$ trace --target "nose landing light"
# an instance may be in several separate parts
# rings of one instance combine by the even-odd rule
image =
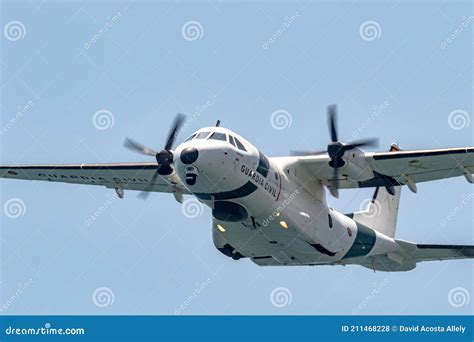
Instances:
[[[199,154],[197,149],[193,147],[187,147],[189,148],[185,148],[181,153],[181,154],[180,158],[183,163],[187,165],[190,164],[194,163],[198,158]]]

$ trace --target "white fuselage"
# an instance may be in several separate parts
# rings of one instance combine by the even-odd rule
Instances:
[[[176,173],[188,190],[213,210],[214,219],[229,229],[244,230],[251,226],[255,232],[265,235],[271,243],[275,240],[286,241],[286,245],[280,254],[272,257],[280,258],[282,263],[288,264],[292,261],[297,264],[313,264],[336,263],[348,256],[356,257],[373,255],[390,252],[398,247],[392,239],[366,227],[360,232],[361,226],[349,217],[327,206],[325,188],[319,184],[302,184],[292,176],[292,160],[288,158],[268,158],[241,136],[227,129],[219,127],[202,128],[194,134],[194,139],[185,141],[174,151],[175,157]],[[226,236],[223,232],[220,241],[225,241],[244,256],[259,256],[258,251],[251,253],[240,248],[242,241],[233,241],[228,231]],[[212,138],[213,133],[218,137],[223,140]]]

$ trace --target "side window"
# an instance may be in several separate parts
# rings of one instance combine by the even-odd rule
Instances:
[[[270,164],[269,160],[264,154],[259,151],[259,164],[257,168],[257,172],[258,172],[265,177],[267,176],[270,168]]]
[[[236,147],[235,140],[234,142],[234,137],[230,135],[229,136],[229,140],[231,144],[235,147]]]
[[[214,132],[210,137],[209,139],[214,140],[226,141],[227,140],[226,138],[226,134],[222,133]]]
[[[247,151],[242,143],[236,138],[235,137],[235,141],[239,150],[241,150],[247,152]]]
[[[333,227],[333,220],[330,214],[328,214],[328,220],[330,229],[331,228]]]

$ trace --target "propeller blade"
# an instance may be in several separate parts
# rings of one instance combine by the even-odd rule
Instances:
[[[169,151],[172,147],[177,136],[177,134],[184,122],[186,117],[184,114],[178,113],[174,121],[172,128],[169,133],[166,142],[164,149],[165,150]]]
[[[150,193],[153,188],[155,182],[159,174],[158,170],[157,170],[152,177],[146,188],[141,192],[139,193],[138,197],[144,200],[147,199]]]
[[[323,150],[304,151],[299,151],[297,150],[295,151],[291,151],[291,155],[294,156],[313,156],[325,154],[328,152]]]
[[[365,139],[352,142],[349,143],[344,145],[344,149],[347,150],[353,149],[359,147],[366,146],[377,147],[379,144],[379,139],[374,138],[372,139]]]
[[[331,141],[333,142],[337,142],[338,141],[337,128],[337,105],[333,104],[335,105],[330,105],[327,110],[328,112],[328,123],[330,130]]]
[[[138,143],[127,137],[123,145],[127,148],[135,152],[150,156],[156,156],[157,152],[152,149]]]

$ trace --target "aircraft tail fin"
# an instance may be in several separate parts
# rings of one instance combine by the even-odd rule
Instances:
[[[354,220],[367,226],[389,237],[394,237],[396,229],[398,215],[401,190],[400,185],[389,189],[383,188],[376,188],[375,192],[366,209],[363,211],[353,213],[353,218]]]

